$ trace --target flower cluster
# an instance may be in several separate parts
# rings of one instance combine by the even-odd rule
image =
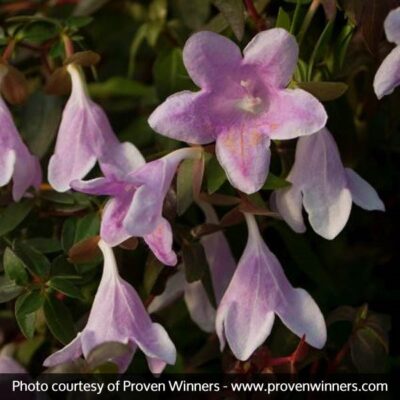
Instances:
[[[99,245],[104,257],[103,273],[86,326],[67,346],[48,357],[43,365],[50,367],[88,355],[97,346],[107,342],[121,342],[129,347],[127,354],[111,359],[121,372],[126,371],[138,347],[145,355],[150,369],[155,375],[161,373],[167,364],[175,364],[176,349],[165,329],[149,317],[183,294],[192,319],[206,332],[217,332],[222,351],[227,343],[237,359],[246,361],[271,333],[276,314],[289,330],[315,348],[321,349],[326,343],[326,326],[322,312],[306,290],[291,286],[278,259],[264,241],[255,216],[248,211],[243,211],[248,231],[248,240],[240,260],[236,262],[224,233],[219,231],[203,236],[200,241],[209,265],[215,304],[211,302],[202,282],[186,282],[183,262],[179,264],[167,283],[164,292],[153,299],[146,309],[135,289],[120,277],[112,248],[133,237],[141,237],[161,263],[170,266],[178,265],[178,255],[173,248],[174,234],[170,221],[163,214],[163,205],[181,161],[203,159],[203,144],[215,143],[215,154],[233,187],[246,194],[256,193],[267,180],[271,155],[270,142],[299,138],[294,163],[286,179],[291,185],[273,192],[269,203],[295,232],[304,232],[306,228],[302,211],[303,205],[313,231],[327,239],[334,239],[347,223],[353,202],[366,210],[384,210],[384,206],[375,190],[354,171],[343,166],[334,138],[326,127],[328,117],[324,107],[314,96],[304,90],[288,88],[297,64],[299,49],[295,38],[284,29],[276,28],[258,33],[242,52],[230,39],[212,32],[197,32],[186,42],[183,52],[184,64],[194,83],[201,89],[197,92],[183,91],[169,97],[153,111],[147,123],[158,133],[194,146],[181,148],[148,163],[132,143],[120,143],[104,111],[90,98],[81,67],[73,63],[66,67],[72,83],[72,91],[64,109],[54,153],[48,165],[48,182],[58,192],[70,190],[109,198],[103,210]],[[40,165],[21,140],[5,102],[0,98],[0,187],[13,180],[13,199],[18,202],[30,186],[37,187],[41,181]],[[398,45],[384,62],[377,74],[374,86],[379,98],[390,93],[399,82],[400,50]],[[390,41],[400,44],[400,9],[390,13],[385,23],[386,34]],[[217,214],[211,205],[197,196],[196,203],[203,212],[207,224],[220,225]],[[98,163],[102,176],[88,180],[83,180]],[[8,69],[0,64],[0,85]]]

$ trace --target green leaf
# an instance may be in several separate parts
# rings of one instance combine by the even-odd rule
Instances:
[[[227,179],[226,174],[222,167],[220,165],[216,157],[212,157],[207,163],[206,170],[206,174],[207,190],[209,194],[216,192],[224,183]]]
[[[281,7],[280,6],[275,26],[278,27],[285,29],[289,31],[290,29],[291,24],[291,20],[289,14],[285,12],[283,8]]]
[[[266,181],[262,188],[264,190],[272,190],[279,189],[287,187],[291,185],[291,183],[287,181],[283,178],[277,176],[271,173],[269,173]]]
[[[60,27],[56,25],[42,20],[43,21],[37,21],[30,23],[26,25],[22,32],[19,33],[19,36],[34,43],[41,43],[55,37],[59,34]]]
[[[39,238],[34,238],[26,240],[25,243],[26,243],[31,247],[32,247],[36,250],[41,253],[54,253],[59,251],[62,250],[61,244],[59,240],[55,238],[45,238],[37,237]]]
[[[108,2],[111,0],[80,0],[76,7],[74,11],[74,16],[84,16],[89,15],[100,9],[102,7]]]
[[[26,284],[29,280],[29,276],[25,268],[24,264],[15,254],[8,246],[4,252],[3,263],[4,269],[6,274],[10,280],[15,281],[16,284],[22,286]]]
[[[153,88],[142,83],[131,79],[124,78],[124,77],[115,76],[105,81],[93,83],[89,85],[89,89],[91,96],[95,98],[102,99],[110,97],[134,97],[139,98],[143,97],[150,98],[154,97],[154,90]]]
[[[194,161],[189,159],[183,161],[179,167],[177,175],[177,212],[179,216],[183,215],[193,202],[193,173]]]
[[[189,77],[184,66],[182,56],[182,50],[178,48],[172,48],[174,49],[164,51],[160,53],[155,62],[153,70],[155,84],[157,92],[161,100],[162,100],[174,93],[187,89],[193,89],[194,86]]]
[[[200,242],[195,242],[188,244],[184,244],[182,247],[182,253],[185,270],[186,279],[189,283],[201,280],[203,277],[208,267],[208,265],[205,254],[204,249]]]
[[[62,204],[67,205],[73,205],[75,202],[74,198],[71,193],[61,193],[53,191],[43,191],[40,195],[41,198],[51,202],[54,203]]]
[[[179,13],[181,16],[184,24],[189,28],[193,30],[199,30],[204,24],[208,18],[210,14],[210,0],[193,0],[189,1],[185,0],[177,0],[177,6]]]
[[[48,259],[42,254],[36,250],[25,243],[17,240],[14,244],[14,251],[16,255],[20,258],[28,270],[34,275],[41,277],[47,277],[50,272],[50,263]]]
[[[22,365],[29,365],[32,360],[32,359],[36,353],[40,348],[44,342],[45,338],[41,336],[38,336],[31,339],[29,339],[22,343],[18,345],[17,353],[16,354],[16,358],[20,361]]]
[[[348,85],[342,82],[301,82],[296,85],[306,91],[310,93],[318,99],[323,102],[330,101],[334,100],[342,96],[348,89]]]
[[[93,17],[83,16],[71,16],[66,19],[65,22],[66,27],[73,29],[79,29],[84,27],[88,25],[93,21]]]
[[[0,303],[4,303],[9,301],[13,299],[22,293],[23,289],[23,288],[15,284],[15,282],[11,280],[6,276],[0,276]]]
[[[78,299],[83,299],[82,293],[81,292],[78,287],[77,287],[69,280],[63,277],[55,277],[50,280],[47,283],[50,287],[70,297]]]
[[[148,257],[146,262],[144,271],[143,282],[144,288],[147,294],[153,293],[153,290],[160,275],[164,271],[164,266],[154,255],[150,253]]]
[[[18,298],[15,304],[15,315],[16,319],[21,331],[25,337],[30,338],[34,337],[36,318],[36,311],[41,305],[38,299],[37,292],[28,292]],[[26,310],[34,310],[30,312],[26,312]],[[37,309],[34,308],[39,305]],[[29,302],[32,301],[32,304]]]
[[[0,236],[3,236],[14,230],[28,215],[33,208],[34,204],[32,201],[28,200],[26,201],[22,201],[18,203],[13,203],[6,207],[0,214]]]
[[[229,24],[237,39],[240,41],[242,40],[244,33],[244,26],[245,22],[244,13],[244,6],[242,0],[213,0],[213,2],[218,9],[225,18]]]
[[[21,134],[26,141],[31,151],[41,159],[47,152],[54,139],[57,132],[61,116],[63,103],[61,97],[46,95],[41,91],[35,91],[28,99],[22,110],[21,127]]]
[[[67,307],[61,302],[53,297],[50,296],[45,299],[43,307],[46,322],[51,332],[60,342],[64,344],[68,344],[76,335],[76,331],[74,325],[72,317]]]
[[[22,315],[25,315],[33,313],[39,309],[43,305],[44,297],[39,290],[33,290],[20,297],[18,303],[18,307],[16,307],[16,312]]]

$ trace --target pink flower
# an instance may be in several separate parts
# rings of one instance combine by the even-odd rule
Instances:
[[[240,360],[247,360],[256,349],[264,342],[271,332],[276,314],[280,317],[281,321],[295,334],[300,337],[305,336],[305,341],[313,347],[322,348],[326,341],[326,325],[322,314],[314,300],[305,290],[298,288],[293,288],[287,279],[278,260],[265,244],[261,236],[254,216],[245,213],[249,233],[248,241],[235,273],[225,294],[222,299],[217,311],[216,322],[216,330],[223,350],[227,341],[234,355]]]
[[[0,355],[0,374],[26,374],[27,372],[24,367],[17,362],[17,361],[10,357],[6,355]]]
[[[13,183],[12,196],[15,201],[19,201],[26,192],[28,188],[32,186],[36,188],[40,185],[42,177],[41,169],[39,161],[36,157],[32,155],[22,140],[13,121],[12,115],[0,95],[0,187],[5,186],[13,179]],[[7,69],[4,65],[0,65],[0,87],[4,77],[7,73]]]
[[[203,144],[216,141],[216,154],[232,185],[246,193],[253,193],[260,189],[267,177],[270,160],[270,139],[284,140],[311,134],[325,126],[327,115],[321,103],[308,93],[302,90],[285,89],[293,74],[298,58],[298,46],[294,37],[284,30],[277,28],[258,33],[244,50],[242,55],[239,48],[231,41],[223,36],[210,32],[200,32],[193,35],[187,42],[183,51],[183,57],[186,68],[192,79],[202,89],[197,92],[184,91],[171,96],[154,111],[149,119],[150,126],[157,132],[172,138],[192,143]]]
[[[384,23],[384,27],[386,35],[388,41],[396,44],[396,46],[389,54],[383,62],[377,72],[374,81],[374,89],[377,96],[380,99],[385,96],[392,93],[396,87],[400,84],[400,7],[389,13]]]
[[[161,295],[156,296],[148,308],[149,313],[153,313],[158,311],[169,305],[183,294],[188,310],[193,321],[205,332],[215,332],[215,317],[216,311],[214,307],[210,302],[207,294],[201,281],[188,283],[185,277],[184,266],[180,265],[177,272],[168,281],[164,291]],[[218,232],[204,236],[200,239],[203,246],[210,271],[215,298],[217,305],[219,304],[236,268],[236,263],[231,252],[228,242],[222,232]],[[206,216],[206,222],[212,224],[219,224],[219,220],[212,206],[206,203],[198,203]]]
[[[103,172],[111,162],[130,164],[133,169],[141,159],[141,155],[131,143],[120,143],[114,133],[107,117],[102,108],[92,101],[88,95],[85,81],[78,66],[71,64],[67,68],[72,80],[72,92],[64,110],[59,130],[54,154],[50,160],[48,170],[48,180],[55,190],[62,192],[69,190],[71,181],[84,178],[98,161]]]
[[[353,202],[365,210],[377,210],[384,211],[385,207],[375,190],[353,170],[343,166],[337,146],[331,134],[326,128],[318,133],[308,137],[299,139],[296,150],[295,162],[287,178],[292,183],[290,187],[279,190],[273,194],[272,203],[287,223],[297,232],[304,232],[306,228],[303,219],[302,204],[308,214],[309,221],[315,232],[327,239],[333,239],[340,233],[348,221]]]
[[[83,355],[85,357],[96,347],[106,342],[119,342],[130,346],[131,351],[125,356],[110,360],[118,365],[120,372],[124,372],[128,367],[137,348],[143,351],[146,356],[150,370],[156,374],[161,373],[167,364],[174,364],[176,359],[176,349],[164,328],[160,325],[152,322],[134,288],[119,276],[115,259],[111,248],[100,240],[99,246],[104,256],[104,272],[97,293],[94,300],[87,324],[74,340],[62,349],[47,358],[43,364],[47,367],[52,367],[62,363],[73,361]]]
[[[172,249],[173,238],[170,224],[162,215],[162,211],[164,199],[169,189],[179,163],[186,158],[198,158],[202,155],[200,149],[187,148],[177,150],[164,157],[146,164],[143,158],[138,151],[130,156],[130,162],[123,162],[124,157],[120,157],[117,153],[110,152],[109,159],[104,160],[103,167],[104,177],[86,181],[74,181],[70,184],[75,190],[90,194],[101,195],[107,195],[111,197],[106,206],[103,213],[100,234],[106,243],[112,246],[116,246],[132,236],[143,237],[145,241],[159,260],[166,265],[175,265],[177,261],[176,255]],[[126,148],[132,153],[133,145],[123,144],[117,149],[122,150]]]

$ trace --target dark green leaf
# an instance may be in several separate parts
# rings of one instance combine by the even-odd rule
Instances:
[[[267,190],[274,190],[284,188],[290,186],[291,184],[283,178],[281,178],[271,173],[269,173],[266,181],[262,188],[262,189]]]
[[[348,85],[344,83],[340,82],[301,82],[303,83],[298,83],[298,87],[310,93],[314,96],[321,101],[331,101],[336,99],[342,96],[348,89]]]
[[[244,26],[245,22],[244,13],[244,6],[242,0],[213,0],[215,5],[226,19],[235,35],[238,40],[242,40],[244,33]]]
[[[25,337],[29,338],[33,337],[35,331],[36,315],[36,311],[28,313],[23,312],[24,308],[27,309],[31,308],[27,302],[31,296],[35,297],[35,294],[32,295],[32,292],[29,292],[20,296],[17,300],[15,304],[15,316],[18,324],[21,330]],[[20,310],[23,306],[22,311]],[[36,306],[38,303],[36,301]]]
[[[212,157],[208,162],[206,166],[206,174],[207,190],[210,195],[215,192],[223,185],[227,178],[225,172],[219,163],[216,157]]]
[[[144,271],[143,282],[144,288],[147,294],[153,293],[153,289],[160,275],[164,269],[164,265],[153,255],[149,253],[146,263]]]
[[[34,275],[41,277],[47,277],[50,272],[50,263],[48,259],[42,254],[36,250],[25,243],[17,240],[14,244],[14,251],[17,256],[22,260],[28,270]]]
[[[76,7],[74,11],[74,16],[85,16],[90,15],[105,5],[110,0],[80,0]]]
[[[62,250],[61,244],[59,240],[55,238],[45,238],[37,237],[39,238],[34,238],[26,240],[25,242],[30,246],[37,250],[38,252],[45,253],[54,253],[59,251]]]
[[[93,97],[102,99],[110,97],[134,97],[138,98],[142,97],[153,98],[154,96],[154,89],[151,87],[139,82],[129,79],[122,77],[115,76],[103,82],[98,82],[90,84],[89,87],[90,93]]]
[[[37,21],[39,22],[34,22],[26,25],[22,32],[23,37],[31,42],[36,43],[41,43],[52,38],[57,36],[59,33],[60,27],[56,25],[42,21]]]
[[[179,216],[183,215],[193,202],[193,180],[194,174],[193,169],[194,165],[194,161],[189,159],[183,161],[179,167],[177,175],[177,212]]]
[[[160,53],[155,62],[153,71],[156,89],[161,100],[172,94],[187,89],[193,89],[194,86],[189,77],[184,66],[182,56],[182,50],[178,48],[172,48],[174,49],[164,51]]]
[[[183,263],[184,261],[186,279],[189,283],[200,280],[202,279],[206,271],[208,265],[203,247],[200,242],[194,242],[192,243],[183,245],[182,249]]]
[[[283,8],[281,7],[280,6],[276,22],[276,27],[279,27],[285,29],[289,31],[290,30],[291,22],[289,14],[285,12]]]
[[[78,287],[75,286],[72,282],[67,279],[63,277],[55,277],[50,280],[47,283],[50,287],[70,297],[78,299],[83,299],[82,294]]]
[[[40,195],[42,199],[55,203],[69,205],[73,205],[75,202],[74,198],[71,193],[61,193],[53,191],[43,191]]]
[[[74,325],[72,317],[67,307],[61,302],[53,297],[46,297],[43,307],[46,322],[51,332],[61,343],[66,344],[70,342],[76,335],[76,331]]]
[[[26,284],[29,280],[29,276],[25,268],[24,264],[15,254],[8,246],[4,252],[3,263],[5,272],[9,279],[15,281],[16,284],[22,286]]]
[[[185,0],[178,0],[177,5],[179,12],[185,25],[189,28],[193,30],[197,30],[201,28],[208,18],[210,13],[210,0],[193,0],[189,1]]]
[[[16,306],[16,313],[23,315],[31,314],[38,310],[42,306],[44,299],[43,294],[39,290],[35,290],[29,292],[22,296],[18,300],[18,306]]]
[[[19,286],[15,284],[16,283],[8,278],[9,277],[4,276],[0,276],[0,303],[4,303],[9,301],[13,299],[22,293],[23,289]]]
[[[18,203],[12,203],[0,213],[0,236],[3,236],[14,230],[27,216],[33,208],[34,205],[32,201],[26,200],[28,201],[22,201]]]
[[[65,25],[69,28],[75,29],[79,29],[84,27],[88,25],[93,21],[93,17],[81,16],[71,16],[65,20]]]
[[[31,151],[41,159],[47,152],[56,134],[61,116],[63,102],[61,98],[57,96],[46,95],[41,91],[37,91],[29,96],[27,103],[23,105],[22,115],[21,133],[28,145]]]

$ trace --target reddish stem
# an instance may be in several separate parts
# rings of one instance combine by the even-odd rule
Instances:
[[[258,31],[261,31],[266,29],[266,24],[264,20],[258,12],[254,5],[253,0],[243,0],[248,14],[249,14],[250,18],[253,19]]]
[[[74,53],[74,48],[72,40],[66,35],[64,34],[63,33],[62,37],[65,49],[65,54],[67,58],[71,57]]]
[[[11,39],[5,49],[3,53],[2,58],[4,61],[8,61],[11,57],[13,53],[15,46],[16,42],[15,39]]]

